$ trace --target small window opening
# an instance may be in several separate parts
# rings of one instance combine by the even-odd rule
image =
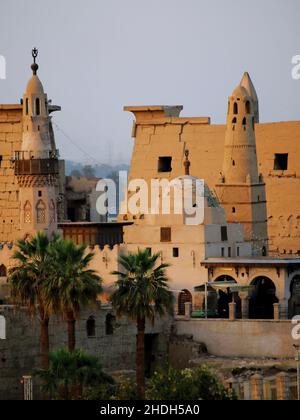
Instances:
[[[172,170],[172,157],[159,157],[158,164],[158,172],[162,172],[160,173],[167,172],[171,172]]]
[[[179,256],[179,248],[173,248],[173,258],[178,258]]]
[[[274,170],[280,170],[284,171],[288,169],[288,154],[275,154],[274,163]]]

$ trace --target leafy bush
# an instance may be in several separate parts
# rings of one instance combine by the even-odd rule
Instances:
[[[114,381],[111,377],[103,372],[101,365],[96,357],[88,354],[81,350],[76,350],[70,353],[65,347],[49,354],[49,369],[40,369],[36,371],[36,375],[41,381],[42,391],[52,399],[61,399],[65,400],[72,399],[81,399],[95,388],[99,387],[104,392],[105,386],[113,385]]]
[[[227,391],[221,382],[212,370],[208,366],[203,366],[193,369],[177,370],[169,366],[154,373],[153,377],[149,380],[146,392],[146,399],[149,400],[227,400],[236,399],[231,391]]]

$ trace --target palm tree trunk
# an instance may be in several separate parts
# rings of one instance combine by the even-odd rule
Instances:
[[[42,368],[46,370],[49,366],[49,317],[46,316],[41,319],[40,324],[40,340],[41,360]]]
[[[136,353],[136,377],[138,397],[143,400],[145,397],[145,318],[137,318],[137,330]]]
[[[67,322],[68,340],[68,348],[69,352],[73,352],[75,349],[76,338],[75,333],[75,325],[76,321],[72,313],[68,317]]]

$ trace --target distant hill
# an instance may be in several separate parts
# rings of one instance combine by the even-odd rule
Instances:
[[[103,164],[91,165],[87,165],[83,163],[66,160],[65,163],[65,171],[67,176],[71,175],[72,173],[76,172],[83,175],[93,176],[103,178],[110,176],[114,172],[125,171],[129,171],[130,166],[126,164],[122,164],[114,166],[113,165]]]

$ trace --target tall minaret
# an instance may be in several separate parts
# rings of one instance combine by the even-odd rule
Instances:
[[[228,109],[223,168],[220,184],[216,186],[218,198],[221,204],[226,210],[227,221],[230,223],[242,223],[244,226],[246,241],[251,242],[253,255],[266,255],[268,251],[267,238],[267,218],[265,184],[258,172],[255,131],[255,124],[259,122],[259,115],[258,98],[255,89],[248,73],[245,73],[240,83],[229,98]]]
[[[56,191],[56,187],[58,175],[58,158],[54,143],[51,138],[50,129],[51,125],[50,121],[47,96],[44,92],[43,86],[37,75],[38,66],[36,62],[38,52],[35,48],[32,52],[34,62],[31,67],[33,74],[27,85],[26,91],[23,97],[23,130],[21,151],[15,153],[15,174],[18,180],[19,188],[20,216],[20,238],[30,235],[34,235],[37,231],[45,231],[50,235],[57,230]]]

